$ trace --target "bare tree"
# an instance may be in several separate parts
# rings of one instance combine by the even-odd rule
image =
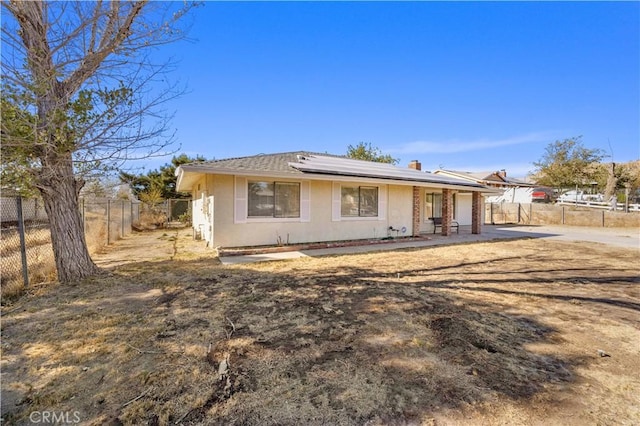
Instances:
[[[42,196],[50,222],[51,235],[59,281],[64,282],[76,281],[95,274],[98,269],[90,257],[86,245],[77,198],[87,173],[119,166],[123,161],[161,154],[173,140],[167,125],[169,116],[162,108],[165,102],[182,93],[176,86],[166,83],[166,74],[172,70],[172,61],[156,62],[152,57],[159,46],[186,37],[179,25],[184,25],[184,17],[196,4],[190,2],[104,1],[11,1],[2,1],[2,92],[3,108],[12,112],[11,120],[2,120],[2,144],[3,170],[6,160],[20,165],[22,171],[33,178],[33,183]]]

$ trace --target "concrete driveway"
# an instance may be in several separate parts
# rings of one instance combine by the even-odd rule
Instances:
[[[511,238],[526,237],[543,238],[567,241],[585,241],[605,244],[619,247],[632,248],[640,250],[640,229],[636,228],[600,228],[550,225],[532,226],[486,225],[483,229],[484,232],[497,238]]]
[[[566,241],[585,241],[606,244],[619,247],[630,248],[638,250],[640,255],[640,230],[636,228],[595,228],[560,226],[484,225],[480,235],[471,234],[470,227],[461,227],[460,232],[449,237],[444,237],[439,234],[435,234],[428,240],[414,241],[380,244],[293,251],[286,252],[220,257],[220,261],[224,264],[232,264],[291,259],[305,257],[362,253],[444,245],[512,239],[531,238],[542,238]]]

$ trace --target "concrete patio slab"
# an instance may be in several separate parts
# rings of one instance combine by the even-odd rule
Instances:
[[[224,256],[219,258],[223,264],[237,264],[292,259],[304,257],[312,257],[336,255],[357,254],[382,251],[390,251],[414,248],[502,240],[530,238],[542,238],[566,241],[586,241],[612,245],[613,246],[638,249],[640,255],[640,231],[636,228],[627,229],[619,228],[591,228],[560,226],[527,226],[505,225],[484,225],[482,234],[471,234],[470,230],[461,227],[460,233],[445,237],[439,234],[435,234],[428,240],[423,240],[381,244],[376,244],[292,251],[285,252],[232,256]]]

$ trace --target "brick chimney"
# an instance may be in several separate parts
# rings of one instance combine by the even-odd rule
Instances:
[[[417,160],[413,160],[409,162],[408,167],[415,170],[421,171],[421,163]]]

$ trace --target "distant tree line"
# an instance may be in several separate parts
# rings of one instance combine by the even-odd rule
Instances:
[[[388,154],[382,154],[382,151],[378,148],[373,146],[371,143],[359,142],[356,146],[348,145],[346,157],[362,160],[383,163],[396,164],[400,161]]]
[[[586,148],[582,142],[582,136],[559,140],[548,145],[541,159],[533,163],[536,168],[533,177],[538,184],[558,189],[564,189],[577,187],[584,188],[595,186],[608,198],[618,190],[627,187],[632,191],[640,188],[640,160],[626,163],[602,162],[606,157],[605,151],[597,148]]]
[[[175,173],[177,168],[182,165],[195,162],[202,162],[207,161],[203,156],[190,157],[184,153],[172,158],[171,162],[159,167],[159,169],[149,171],[145,174],[133,174],[121,171],[119,175],[120,182],[127,184],[130,188],[134,196],[144,201],[144,197],[149,197],[161,199],[171,199],[190,198],[192,194],[176,191],[177,179]]]

